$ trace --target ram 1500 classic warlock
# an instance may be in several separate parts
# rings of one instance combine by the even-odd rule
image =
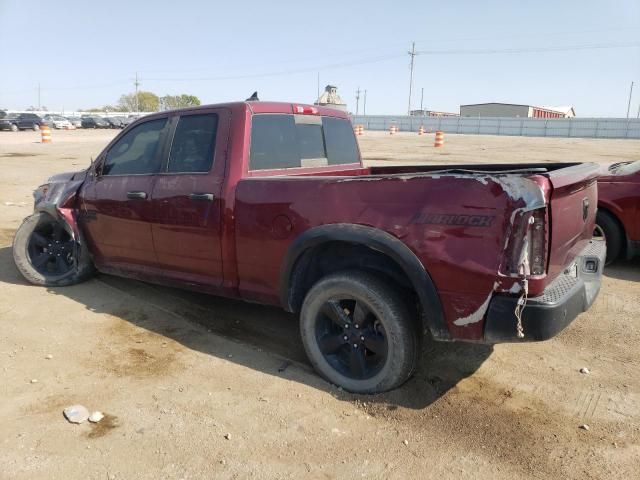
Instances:
[[[598,292],[606,250],[604,242],[592,241],[597,203],[596,164],[528,164],[468,166],[364,167],[349,119],[344,112],[315,106],[265,102],[239,102],[163,112],[139,119],[120,133],[85,171],[55,176],[35,191],[35,213],[25,220],[14,238],[14,259],[22,274],[33,283],[48,286],[76,284],[96,271],[273,305],[299,313],[302,342],[315,369],[328,380],[354,392],[378,392],[396,387],[412,375],[423,338],[491,343],[544,340],[552,337],[591,305]]]

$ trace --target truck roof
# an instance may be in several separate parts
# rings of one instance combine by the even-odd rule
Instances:
[[[340,118],[348,119],[349,115],[345,112],[340,110],[322,106],[300,103],[278,102],[266,101],[242,101],[238,102],[230,102],[215,104],[210,104],[173,110],[171,112],[191,111],[212,108],[228,108],[232,110],[244,109],[248,109],[253,113],[273,113],[290,114],[294,113],[294,107],[312,108],[316,110],[318,115],[329,116]],[[157,112],[160,113],[167,113],[165,112]]]

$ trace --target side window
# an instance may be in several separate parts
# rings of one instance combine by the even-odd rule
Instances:
[[[102,175],[118,175],[147,174],[158,173],[162,162],[160,144],[161,134],[167,123],[167,119],[158,119],[141,124],[125,134],[107,153],[102,171]]]
[[[167,171],[173,173],[208,172],[213,164],[218,118],[218,114],[204,114],[202,115],[191,115],[180,117],[176,128],[171,147]]]

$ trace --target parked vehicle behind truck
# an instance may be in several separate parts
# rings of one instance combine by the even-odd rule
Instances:
[[[607,245],[607,264],[619,258],[630,258],[640,254],[640,161],[626,161],[605,166],[601,171],[601,175],[598,180],[598,208],[595,237],[606,239]]]
[[[605,243],[591,240],[596,217],[598,166],[589,163],[395,167],[363,167],[350,121],[344,112],[315,106],[268,102],[238,102],[157,113],[137,120],[117,136],[85,171],[55,176],[35,191],[35,213],[24,221],[15,238],[13,250],[16,264],[27,280],[45,286],[71,285],[101,272],[282,307],[299,314],[302,341],[312,364],[324,378],[353,392],[372,393],[395,388],[412,375],[425,339],[490,343],[544,340],[555,335],[592,304],[598,292],[605,255]]]

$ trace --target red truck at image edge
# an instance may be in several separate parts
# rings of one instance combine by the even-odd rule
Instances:
[[[256,101],[204,106],[149,115],[134,122],[112,140],[86,171],[57,175],[35,191],[35,211],[17,231],[13,249],[16,266],[31,283],[49,286],[69,285],[89,278],[95,271],[281,307],[299,314],[302,341],[312,364],[324,378],[352,392],[373,393],[395,388],[412,376],[424,339],[494,343],[545,340],[555,335],[592,304],[598,292],[606,254],[605,242],[592,239],[596,214],[598,165],[585,163],[364,167],[347,113],[308,105]]]

